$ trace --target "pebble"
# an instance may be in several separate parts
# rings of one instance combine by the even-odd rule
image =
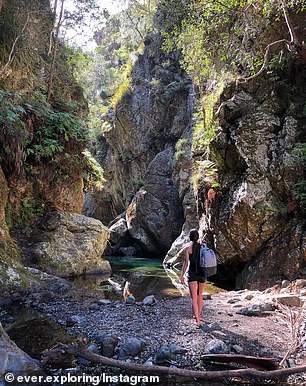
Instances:
[[[224,354],[229,352],[229,348],[228,347],[222,340],[218,339],[213,339],[207,344],[206,345],[204,349],[204,354]]]
[[[107,305],[112,304],[112,301],[108,299],[99,299],[95,302],[99,305]]]
[[[232,347],[233,351],[234,351],[239,354],[241,354],[243,352],[243,348],[241,346],[237,345],[233,345]]]
[[[153,305],[157,302],[154,296],[155,295],[150,295],[146,297],[145,297],[143,301],[143,303],[145,306],[149,306]]]

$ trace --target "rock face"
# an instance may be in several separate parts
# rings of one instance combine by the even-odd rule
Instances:
[[[23,4],[13,1],[0,1],[1,29],[7,33],[0,35],[0,67],[3,68],[7,62],[8,54],[16,38],[15,32],[23,29],[22,38],[23,42],[13,54],[14,64],[3,73],[1,85],[1,109],[12,115],[17,119],[3,119],[0,128],[0,293],[16,288],[21,289],[31,281],[31,277],[21,264],[20,241],[24,242],[25,234],[30,234],[36,219],[47,210],[54,209],[80,213],[83,205],[83,181],[81,163],[74,163],[67,160],[80,159],[84,144],[69,135],[66,139],[63,132],[59,135],[58,127],[54,128],[58,140],[62,137],[65,149],[62,153],[56,149],[51,156],[37,157],[36,147],[44,148],[45,134],[38,135],[36,143],[35,134],[42,133],[45,127],[44,116],[66,112],[66,103],[76,102],[77,108],[68,110],[73,114],[80,116],[86,111],[86,103],[81,91],[69,71],[67,63],[58,56],[56,75],[51,100],[48,108],[40,110],[44,103],[45,93],[37,90],[46,90],[48,81],[45,69],[49,67],[48,53],[50,42],[50,34],[53,28],[52,22],[53,18],[49,1],[37,2],[26,0]],[[27,47],[32,47],[31,59],[27,53]],[[7,97],[10,101],[10,108],[4,102]],[[28,9],[28,15],[20,10],[24,8]],[[9,24],[12,20],[15,27],[11,29]],[[59,142],[52,140],[58,144],[54,147],[60,149]],[[25,56],[27,60],[20,59]]]
[[[172,244],[164,260],[164,263],[175,264],[175,262],[183,261],[183,254],[182,249],[189,240],[189,234],[191,229],[195,228],[199,228],[199,222],[194,193],[190,178],[193,162],[191,150],[192,132],[191,130],[186,130],[184,137],[186,141],[183,152],[178,156],[176,157],[176,161],[174,166],[173,175],[175,183],[178,188],[180,200],[181,200],[184,213],[183,216],[184,222],[179,235]]]
[[[159,35],[151,35],[145,42],[145,47],[143,55],[139,54],[131,74],[131,81],[130,86],[116,107],[114,114],[114,120],[112,128],[105,134],[104,141],[99,150],[100,161],[104,169],[104,176],[111,184],[103,191],[92,197],[86,196],[84,213],[100,219],[103,223],[107,223],[114,219],[118,214],[124,212],[137,192],[145,184],[155,184],[148,181],[149,176],[148,169],[149,165],[157,155],[167,149],[172,149],[173,155],[176,142],[180,139],[190,122],[193,100],[191,94],[191,84],[184,76],[175,58],[170,57],[161,49],[162,39]],[[164,171],[168,166],[169,158],[160,155],[156,160]],[[139,192],[137,201],[143,194]],[[160,164],[164,161],[165,165]],[[161,205],[156,203],[157,207]]]
[[[256,82],[240,86],[237,91],[233,84],[225,90],[219,110],[220,125],[222,129],[218,140],[214,145],[216,158],[222,159],[221,181],[223,194],[219,202],[219,211],[215,212],[214,232],[219,261],[226,265],[234,267],[247,262],[237,282],[238,286],[252,288],[270,286],[278,279],[285,278],[291,280],[305,275],[305,262],[303,251],[305,244],[305,220],[298,215],[298,205],[293,196],[294,185],[301,173],[294,165],[291,153],[294,145],[302,140],[306,128],[303,110],[305,95],[306,78],[303,72],[293,66],[288,74],[284,74],[283,83],[272,85],[265,79],[256,79]]]
[[[43,374],[42,370],[39,365],[39,361],[34,360],[27,354],[17,347],[17,346],[8,336],[0,324],[0,382],[3,378],[4,374],[9,373],[16,375],[32,375]]]
[[[7,203],[8,189],[6,180],[0,165],[0,293],[7,290],[19,288],[25,285],[24,275],[21,273],[20,252],[16,244],[11,237],[5,220],[5,208]]]
[[[157,155],[148,167],[144,180],[144,187],[139,190],[133,199],[127,211],[127,219],[128,229],[131,236],[142,248],[147,254],[157,256],[164,256],[170,248],[173,240],[177,237],[181,229],[183,216],[182,207],[177,190],[172,179],[172,164],[173,152],[169,149],[167,149]]]
[[[43,231],[32,247],[33,260],[39,268],[49,273],[64,277],[86,273],[109,272],[110,268],[109,262],[102,259],[102,255],[105,249],[109,234],[107,228],[98,220],[86,217],[82,215],[56,211],[48,214],[39,225]]]

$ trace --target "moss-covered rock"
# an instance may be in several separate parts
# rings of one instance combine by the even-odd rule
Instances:
[[[5,219],[5,209],[7,202],[8,189],[5,177],[0,166],[0,294],[7,291],[24,288],[28,283],[25,276],[22,272],[22,266],[20,262],[20,251],[13,239],[11,238]]]

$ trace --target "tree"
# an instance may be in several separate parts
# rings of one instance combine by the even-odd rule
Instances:
[[[96,23],[100,23],[104,15],[100,8],[96,3],[96,0],[73,0],[73,8],[68,8],[66,0],[54,0],[53,13],[53,25],[52,34],[50,40],[50,44],[49,53],[51,57],[51,61],[48,84],[48,95],[47,100],[50,102],[53,86],[53,82],[58,50],[61,37],[64,41],[68,30],[76,30],[77,33],[79,29],[90,24],[94,19]]]
[[[134,0],[124,0],[126,7],[122,13],[121,24],[127,36],[129,36],[133,39],[138,38],[143,42],[146,36],[153,28],[153,19],[154,13],[156,9],[156,1],[152,0],[146,0],[142,1]]]

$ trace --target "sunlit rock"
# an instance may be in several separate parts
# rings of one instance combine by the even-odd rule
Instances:
[[[108,229],[98,220],[91,218],[82,215],[56,211],[49,214],[40,222],[41,234],[34,244],[33,250],[33,260],[40,269],[49,273],[64,277],[66,276],[77,275],[87,273],[101,273],[110,271],[110,267],[109,262],[102,259],[109,235]]]
[[[169,149],[158,154],[150,164],[147,171],[144,181],[144,187],[139,190],[132,201],[127,211],[126,218],[129,232],[134,241],[149,255],[161,257],[165,255],[170,248],[172,242],[179,234],[182,224],[183,217],[182,214],[183,209],[179,198],[177,190],[172,179],[172,162],[173,152]]]

